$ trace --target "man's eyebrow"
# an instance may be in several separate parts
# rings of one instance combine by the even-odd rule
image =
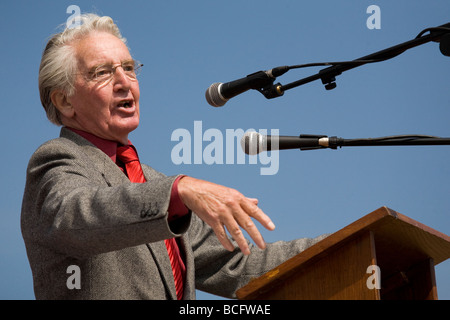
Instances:
[[[94,70],[101,66],[109,65],[109,63],[99,63],[97,64],[96,64],[90,67],[86,66],[86,67],[85,71],[86,70],[90,73],[96,71]]]
[[[104,63],[100,63],[93,66],[89,68],[88,67],[88,72],[90,73],[94,72],[98,67],[108,66],[112,66],[116,64],[110,62],[106,62]],[[128,59],[126,59],[121,61],[121,64],[128,63],[133,63],[136,61],[132,58]]]

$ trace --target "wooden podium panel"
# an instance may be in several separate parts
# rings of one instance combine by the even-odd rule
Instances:
[[[260,277],[253,280],[237,291],[237,298],[242,299],[370,299],[437,299],[437,293],[434,266],[450,257],[450,237],[386,207],[382,207],[354,222],[319,242]]]

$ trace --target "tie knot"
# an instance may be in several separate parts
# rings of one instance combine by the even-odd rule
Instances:
[[[133,145],[128,145],[124,146],[118,146],[116,156],[125,166],[124,171],[132,183],[133,182],[138,183],[142,183],[146,182],[139,160],[136,150]]]
[[[139,161],[139,159],[137,153],[135,149],[132,145],[125,145],[123,146],[119,146],[117,149],[117,156],[124,164],[134,161]]]

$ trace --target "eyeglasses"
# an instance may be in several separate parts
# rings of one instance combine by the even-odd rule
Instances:
[[[135,81],[143,65],[139,62],[134,60],[128,60],[130,61],[125,61],[120,64],[115,65],[107,64],[100,65],[93,68],[93,70],[89,71],[86,77],[87,81],[92,81],[103,84],[109,82],[113,77],[118,67],[122,68],[126,76],[131,80]]]

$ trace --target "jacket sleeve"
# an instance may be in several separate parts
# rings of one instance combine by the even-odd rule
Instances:
[[[147,168],[151,175],[151,183],[136,184],[125,178],[119,183],[111,183],[106,178],[107,174],[101,172],[91,159],[72,143],[59,138],[40,147],[31,158],[27,171],[27,178],[22,208],[22,232],[25,239],[51,248],[63,254],[79,258],[161,240],[180,235],[188,229],[190,216],[170,226],[167,220],[171,189],[173,183],[177,177],[168,177]],[[105,154],[105,159],[111,162],[110,170],[119,170]],[[115,174],[120,177],[121,172]]]
[[[290,241],[279,241],[272,243],[268,243],[266,249],[262,250],[251,243],[249,243],[251,254],[247,256],[242,254],[236,243],[235,250],[230,252],[223,248],[215,235],[213,230],[197,217],[193,215],[193,221],[188,233],[191,242],[195,260],[196,288],[203,291],[228,298],[236,298],[235,292],[251,280],[260,276],[274,268],[280,264],[326,237],[328,235],[322,235],[315,238],[303,238]]]

